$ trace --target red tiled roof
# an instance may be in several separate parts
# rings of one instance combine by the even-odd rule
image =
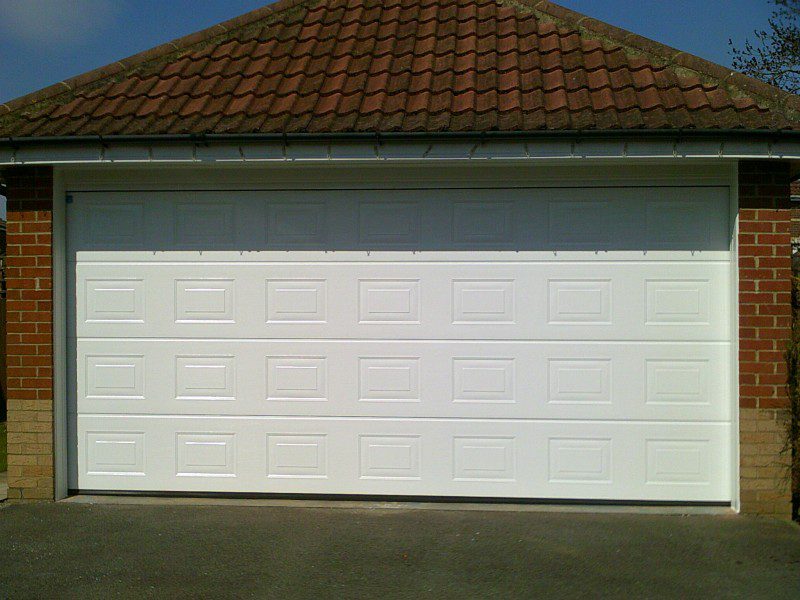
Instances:
[[[547,2],[528,0],[284,0],[228,22],[0,106],[0,137],[167,134],[398,131],[442,132],[613,129],[800,129],[800,98],[723,68]]]

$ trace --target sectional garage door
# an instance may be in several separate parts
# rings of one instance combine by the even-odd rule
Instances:
[[[85,490],[163,491],[637,500],[722,501],[731,500],[731,344],[729,193],[725,187],[598,187],[568,188],[145,192],[74,192],[68,205],[71,406],[74,448],[72,486]]]

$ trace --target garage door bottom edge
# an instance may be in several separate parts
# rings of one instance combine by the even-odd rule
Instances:
[[[178,498],[277,500],[303,500],[367,502],[450,503],[477,504],[514,504],[545,505],[597,506],[668,507],[731,507],[731,500],[707,501],[655,500],[591,499],[527,498],[505,497],[435,496],[404,495],[346,494],[313,494],[204,492],[142,491],[74,490],[70,489],[67,496],[82,496]]]

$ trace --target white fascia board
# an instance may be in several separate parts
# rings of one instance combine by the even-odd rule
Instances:
[[[380,141],[304,142],[288,141],[235,143],[231,142],[151,144],[105,144],[95,143],[59,145],[23,145],[16,149],[0,148],[0,166],[47,164],[98,164],[133,163],[151,164],[244,163],[331,163],[437,161],[537,161],[573,159],[577,160],[666,159],[763,159],[800,160],[800,141],[767,142],[750,140],[648,139],[543,139],[539,141],[498,140],[494,141]]]

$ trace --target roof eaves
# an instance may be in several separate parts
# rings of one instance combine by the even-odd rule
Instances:
[[[375,131],[353,132],[277,133],[236,133],[172,134],[56,136],[40,137],[0,137],[0,147],[43,146],[48,145],[98,143],[103,144],[181,143],[242,142],[289,141],[373,141],[380,142],[386,140],[472,140],[483,141],[503,139],[516,140],[538,140],[552,138],[593,139],[710,139],[714,140],[735,139],[785,140],[800,141],[800,130],[774,129],[641,129],[616,129],[501,131],[447,131],[435,132],[421,131],[413,132],[397,131],[385,132]]]

